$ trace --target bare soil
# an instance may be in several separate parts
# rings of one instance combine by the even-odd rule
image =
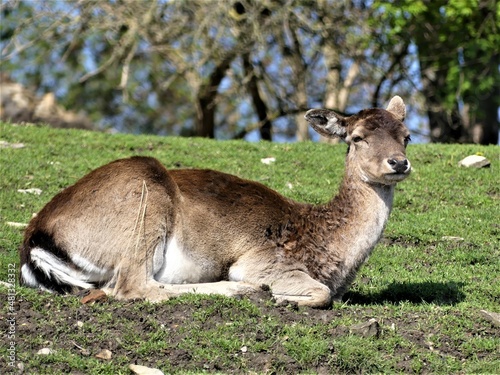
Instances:
[[[239,350],[232,354],[234,361],[228,360],[226,355],[205,359],[195,356],[179,344],[188,339],[189,330],[182,329],[196,320],[201,325],[196,328],[209,331],[217,326],[227,324],[241,313],[237,305],[225,304],[218,310],[213,310],[214,299],[201,299],[195,303],[162,304],[154,305],[138,302],[121,302],[110,300],[98,301],[93,304],[80,304],[82,295],[59,298],[44,293],[43,298],[36,298],[32,301],[19,295],[16,302],[16,348],[19,361],[24,363],[24,373],[45,373],[48,369],[53,374],[65,373],[80,374],[70,364],[59,361],[51,364],[44,371],[31,367],[30,361],[42,347],[48,347],[56,351],[66,351],[83,358],[92,357],[104,349],[110,350],[113,356],[123,362],[158,368],[167,362],[170,369],[176,372],[243,373],[316,373],[323,374],[340,373],[342,369],[326,357],[318,361],[302,363],[293,358],[281,343],[283,332],[262,329],[265,325],[244,325],[238,333],[238,337],[244,337],[246,341],[257,343],[275,339],[276,343],[268,350],[256,351],[251,348]],[[292,304],[276,304],[268,291],[263,290],[247,298],[258,308],[257,321],[275,319],[280,322],[279,326],[301,324],[311,327],[324,326],[333,321],[350,316],[357,322],[374,318],[381,319],[369,304],[373,302],[369,298],[353,294],[347,296],[352,304],[359,303],[347,309],[323,309],[299,308]],[[461,361],[468,359],[458,348],[459,343],[445,335],[439,335],[439,350],[433,348],[429,340],[439,327],[425,326],[425,317],[418,314],[396,316],[390,314],[382,318],[384,327],[397,326],[402,337],[409,342],[425,350],[434,350],[442,357],[450,356]],[[160,326],[168,328],[168,346],[154,351],[153,355],[131,348],[131,340],[137,343],[150,340]],[[411,363],[412,353],[403,345],[390,355],[398,359],[394,372],[412,372]],[[463,328],[470,337],[479,334],[494,337],[498,332],[494,326],[472,324]],[[349,327],[340,325],[329,329],[328,334],[333,338],[352,334]],[[0,373],[6,373],[1,369],[14,370],[7,366],[6,358],[0,357]],[[0,321],[0,329],[5,333],[9,323],[3,317]],[[210,311],[201,323],[198,315],[202,310]],[[83,323],[88,326],[84,333],[78,332],[78,325]],[[0,288],[0,299],[6,300],[7,294]],[[331,346],[328,356],[334,355],[335,348]],[[107,332],[103,338],[103,326]],[[482,353],[475,353],[480,358]]]

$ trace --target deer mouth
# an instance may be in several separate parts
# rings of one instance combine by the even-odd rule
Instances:
[[[394,182],[398,182],[403,180],[407,177],[408,177],[411,171],[411,168],[408,168],[407,170],[400,172],[395,171],[391,173],[386,174],[385,177],[388,181]]]

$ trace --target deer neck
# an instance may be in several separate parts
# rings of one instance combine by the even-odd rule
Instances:
[[[325,247],[329,253],[333,254],[343,266],[344,274],[350,274],[358,269],[370,254],[382,235],[391,211],[394,194],[394,185],[369,184],[354,176],[346,175],[343,180],[338,194],[326,205],[320,208],[324,213],[327,219],[327,230]]]

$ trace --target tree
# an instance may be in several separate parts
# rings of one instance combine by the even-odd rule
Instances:
[[[223,19],[225,9],[221,7],[204,7],[201,2],[168,2],[123,0],[113,4],[105,1],[76,3],[51,1],[29,4],[19,1],[3,7],[3,18],[21,20],[28,13],[30,22],[25,21],[8,25],[8,30],[1,30],[4,37],[3,60],[7,68],[16,72],[16,66],[24,66],[24,71],[33,72],[25,77],[42,91],[58,80],[59,93],[63,99],[79,104],[93,115],[122,124],[120,129],[160,132],[183,132],[182,128],[175,129],[178,122],[192,124],[193,133],[203,136],[214,136],[215,99],[218,87],[236,54],[232,49],[217,44],[218,40],[210,37],[211,27],[207,20]],[[218,32],[224,32],[224,24],[219,24]]]
[[[390,3],[382,2],[378,5],[389,16],[392,27],[392,37],[415,43],[418,49],[418,60],[420,65],[421,85],[429,120],[430,137],[433,142],[471,142],[483,144],[498,143],[499,122],[497,116],[500,99],[500,52],[498,48],[500,44],[499,21],[497,17],[500,12],[500,4],[492,0],[452,0],[424,1],[403,0]]]
[[[94,123],[124,131],[190,135],[224,138],[239,138],[258,130],[261,139],[308,139],[309,131],[303,120],[304,111],[312,107],[326,107],[350,114],[368,105],[381,106],[394,92],[402,95],[411,103],[410,114],[425,108],[430,121],[432,141],[495,142],[494,133],[498,134],[497,110],[498,106],[498,28],[492,12],[495,8],[494,1],[482,0],[419,1],[399,0],[392,2],[311,0],[149,1],[133,0],[66,2],[51,0],[35,2],[12,0],[1,4],[0,41],[2,69],[23,84],[35,87],[40,93],[55,92],[59,102],[69,108],[86,110]],[[467,25],[464,39],[445,36],[458,33],[455,21]]]
[[[177,133],[214,137],[218,128],[237,135],[247,133],[257,124],[263,139],[271,139],[273,121],[285,117],[293,124],[303,125],[303,113],[311,105],[308,94],[312,82],[315,97],[324,97],[325,87],[317,91],[316,83],[321,81],[321,39],[343,34],[342,23],[319,22],[317,13],[308,1],[292,0],[217,2],[183,2],[122,0],[114,3],[96,2],[61,3],[54,1],[39,3],[12,2],[2,8],[3,17],[12,21],[29,18],[30,22],[12,22],[4,34],[2,60],[6,67],[43,91],[56,83],[62,103],[84,108],[97,120],[99,116],[107,121],[122,124],[118,129],[150,132]],[[230,115],[241,110],[245,101],[252,103],[257,115],[246,118]],[[336,2],[324,4],[324,19],[346,10]],[[226,118],[236,118],[239,129],[223,123]],[[324,38],[315,37],[316,30],[323,30]],[[299,126],[299,133],[307,137],[307,130]],[[23,75],[27,69],[32,75]],[[279,130],[289,132],[289,127]]]

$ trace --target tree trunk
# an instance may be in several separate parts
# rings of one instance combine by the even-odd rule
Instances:
[[[234,57],[233,55],[227,57],[218,64],[211,73],[207,82],[201,85],[196,99],[197,119],[195,131],[196,136],[202,137],[215,138],[215,124],[216,102],[218,88],[228,69]]]
[[[291,27],[289,21],[284,24],[283,34],[279,36],[279,44],[285,61],[291,70],[289,82],[290,86],[294,88],[290,98],[297,110],[294,115],[296,127],[295,134],[297,141],[304,141],[310,139],[309,130],[309,125],[303,116],[305,111],[299,110],[307,107],[307,86],[306,81],[307,67],[305,61],[301,43],[297,34],[297,30]]]
[[[340,56],[337,50],[326,43],[323,48],[323,52],[327,69],[325,107],[340,112],[345,112],[353,83],[359,72],[359,65],[355,60],[350,66],[345,79],[342,81],[341,72],[342,66],[341,68]],[[336,138],[328,138],[321,136],[320,142],[336,144],[340,142],[340,139]]]
[[[268,110],[267,106],[261,97],[258,86],[258,81],[251,63],[249,54],[245,53],[242,57],[245,74],[248,80],[247,85],[247,89],[252,99],[253,106],[257,114],[260,124],[259,128],[261,139],[268,141],[272,141],[272,124],[268,117]]]
[[[296,133],[297,141],[304,141],[310,139],[309,130],[309,125],[304,116],[304,112],[300,112],[295,116],[295,120],[297,128]],[[296,103],[298,103],[298,108],[303,108],[307,106],[306,86],[304,81],[300,79],[295,96],[296,98]]]
[[[499,140],[499,136],[498,107],[498,96],[500,96],[500,88],[499,88],[496,95],[492,93],[491,95],[481,100],[481,107],[479,108],[468,103],[464,104],[464,112],[468,111],[468,120],[466,124],[466,129],[470,139],[473,143],[486,145],[487,144],[498,144]]]
[[[474,91],[464,96],[463,101],[464,101],[461,113],[468,142],[472,142],[478,144],[498,144],[499,140],[499,131],[498,110],[500,103],[500,74],[498,67],[500,64],[500,55],[498,53],[490,58],[490,62],[487,67],[481,66],[471,66],[475,76],[480,77],[484,76],[493,77],[494,85],[486,92]],[[480,82],[475,83],[479,86]]]
[[[499,125],[497,117],[499,89],[498,84],[491,88],[491,92],[483,97],[475,95],[463,95],[461,109],[457,100],[451,109],[445,106],[447,92],[445,86],[445,82],[447,75],[446,69],[427,68],[422,70],[423,92],[426,100],[431,142],[456,143],[498,144]],[[425,65],[425,55],[421,60],[421,67]]]

